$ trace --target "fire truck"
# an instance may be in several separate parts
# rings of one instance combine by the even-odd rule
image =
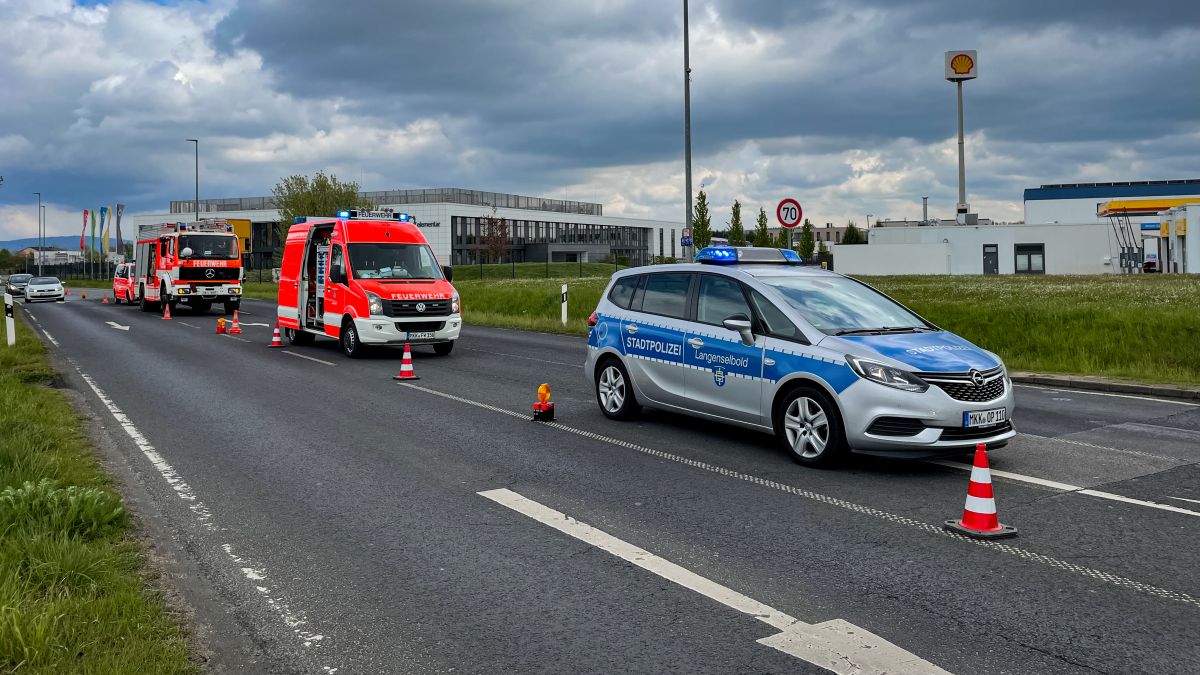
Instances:
[[[200,313],[208,311],[215,302],[223,303],[224,314],[231,314],[239,308],[242,295],[243,270],[238,237],[229,223],[222,219],[211,219],[188,223],[167,223],[141,226],[135,250],[135,264],[131,287],[143,312],[160,310],[164,301],[174,310],[181,301]]]

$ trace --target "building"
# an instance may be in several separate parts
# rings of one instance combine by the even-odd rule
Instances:
[[[38,247],[34,246],[22,249],[13,254],[19,259],[29,258],[30,264],[48,266],[81,263],[84,259],[83,251],[75,250],[65,250],[55,247]]]
[[[647,264],[657,257],[674,258],[684,254],[679,244],[683,227],[676,222],[605,216],[601,204],[454,188],[362,192],[360,197],[376,206],[408,213],[418,223],[439,259],[454,265],[475,264],[481,262],[596,262],[617,259],[633,264]],[[281,245],[277,225],[280,217],[273,196],[200,200],[200,218],[246,219],[251,221],[250,251],[247,262],[250,269],[270,267]],[[145,224],[193,220],[195,216],[193,200],[171,201],[169,213],[135,215],[128,218],[135,228]],[[503,218],[506,243],[496,256],[495,229],[489,237],[488,218]]]
[[[1059,184],[1045,185],[1024,190],[1024,219],[1026,223],[1082,223],[1107,222],[1107,218],[1099,216],[1100,205],[1113,200],[1136,199],[1179,199],[1187,201],[1200,202],[1200,179]]]

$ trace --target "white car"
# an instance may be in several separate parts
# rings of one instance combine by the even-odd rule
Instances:
[[[56,277],[33,277],[28,282],[24,290],[25,303],[29,303],[39,300],[49,300],[64,301],[64,289],[60,280]]]

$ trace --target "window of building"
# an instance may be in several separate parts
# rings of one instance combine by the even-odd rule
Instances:
[[[1038,244],[1018,244],[1014,245],[1015,261],[1015,272],[1021,274],[1045,274],[1044,244]]]

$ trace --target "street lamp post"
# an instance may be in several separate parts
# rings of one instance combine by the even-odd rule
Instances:
[[[870,227],[870,218],[874,215],[872,214],[867,214],[866,217],[866,228],[869,229]]]
[[[39,205],[40,219],[41,247],[43,250],[39,252],[39,261],[38,272],[40,277],[42,274],[42,261],[44,257],[46,245],[45,244],[45,213],[46,205]]]
[[[195,153],[195,191],[194,212],[195,220],[199,221],[198,190],[198,139],[185,139],[189,142],[194,143]]]
[[[42,192],[33,192],[38,198],[38,208],[37,212],[38,222],[38,248],[37,252],[38,260],[38,275],[41,276],[42,270],[42,259],[44,244],[43,240],[42,221],[43,217],[42,196]]]
[[[684,99],[685,113],[684,120],[685,142],[685,190],[686,213],[684,227],[690,229],[692,225],[692,198],[691,141],[690,118],[690,72],[688,0],[683,0],[684,59]],[[685,257],[688,252],[684,251]]]

